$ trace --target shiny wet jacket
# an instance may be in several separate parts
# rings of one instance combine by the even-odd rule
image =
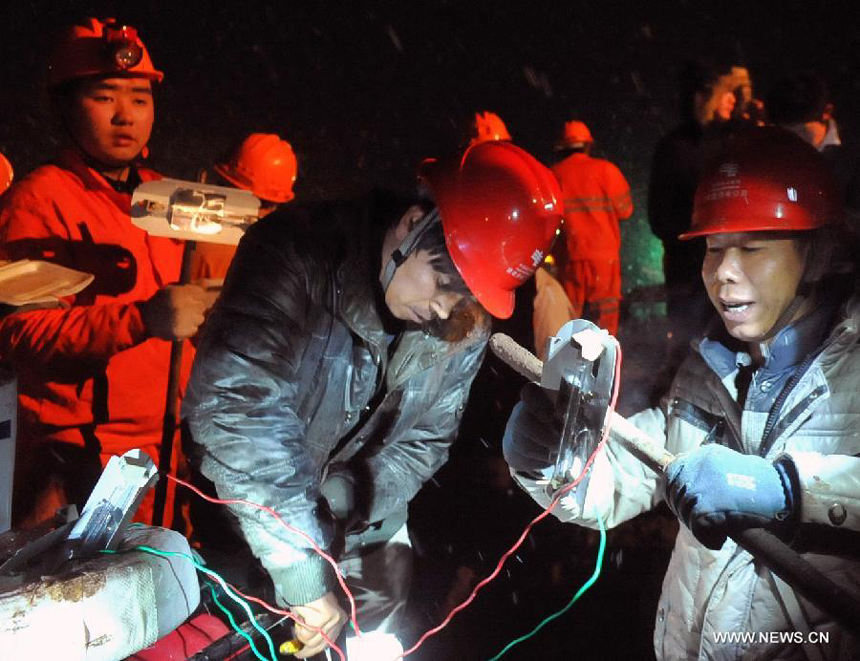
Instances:
[[[379,313],[382,295],[378,279],[382,232],[366,204],[295,207],[271,215],[251,228],[241,243],[217,305],[205,325],[183,410],[201,454],[200,471],[215,483],[220,497],[245,499],[277,509],[285,522],[308,535],[325,550],[331,550],[337,531],[319,493],[322,482],[334,472],[355,487],[355,508],[350,514],[351,532],[367,535],[379,530],[394,532],[405,519],[408,502],[445,461],[459,425],[469,389],[483,357],[488,333],[481,329],[460,343],[444,342],[413,327],[387,333]],[[282,600],[302,605],[335,587],[333,568],[311,549],[308,540],[282,526],[271,515],[247,506],[234,505],[244,536],[271,575]],[[363,539],[353,536],[353,546]]]

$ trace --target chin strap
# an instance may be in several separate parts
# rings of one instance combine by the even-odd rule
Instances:
[[[767,347],[772,339],[791,322],[794,315],[806,299],[809,293],[802,293],[798,292],[786,308],[777,319],[771,329],[765,334],[760,342],[760,347],[762,351],[762,355],[768,355]],[[803,283],[799,286],[802,287]]]
[[[396,270],[409,256],[414,251],[417,244],[422,235],[431,227],[433,223],[440,220],[438,209],[435,208],[415,223],[415,224],[400,244],[391,254],[383,270],[381,281],[383,292],[387,291],[389,285],[394,276]]]

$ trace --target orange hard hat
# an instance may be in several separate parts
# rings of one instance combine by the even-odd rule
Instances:
[[[485,141],[502,140],[510,141],[512,139],[502,119],[495,113],[488,111],[475,114],[474,127],[475,134],[470,143],[472,145]]]
[[[702,176],[695,194],[691,226],[689,231],[678,237],[683,240],[712,234],[763,231],[799,231],[815,229],[837,219],[839,204],[836,183],[827,164],[817,150],[789,131],[773,127],[757,127],[737,135],[729,147]]]
[[[0,195],[10,187],[14,177],[14,172],[11,164],[7,158],[0,152]]]
[[[514,290],[531,277],[548,252],[559,230],[564,215],[559,185],[551,171],[522,149],[509,142],[487,141],[470,146],[453,168],[434,161],[425,161],[420,175],[428,185],[437,203],[449,254],[470,291],[486,310],[498,318],[510,318],[514,307]]]
[[[146,48],[133,27],[119,24],[113,19],[102,20],[87,17],[83,23],[72,26],[61,36],[50,60],[47,83],[51,86],[84,77],[100,76],[144,77],[156,82],[163,81],[164,73],[155,69]]]
[[[292,189],[297,176],[297,160],[290,144],[275,134],[253,133],[241,142],[229,155],[213,167],[225,179],[237,187],[250,191],[261,200],[282,203],[292,200],[294,196]]]
[[[0,196],[12,185],[12,181],[15,177],[15,172],[12,168],[12,165],[7,158],[0,152]]]
[[[589,129],[585,123],[577,120],[572,120],[565,123],[561,139],[557,143],[555,147],[558,150],[572,148],[580,148],[585,146],[586,144],[593,143],[593,138]]]

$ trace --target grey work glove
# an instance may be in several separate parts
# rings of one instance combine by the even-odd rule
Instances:
[[[506,462],[516,471],[535,473],[553,466],[556,460],[561,431],[553,420],[554,406],[543,389],[535,383],[527,383],[521,391],[521,401],[516,404],[507,423],[503,439],[503,451]]]

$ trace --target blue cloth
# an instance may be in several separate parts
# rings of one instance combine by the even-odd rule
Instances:
[[[756,412],[769,412],[778,396],[804,359],[821,344],[832,325],[833,315],[839,303],[825,301],[810,313],[780,331],[766,347],[767,353],[764,365],[755,371],[744,404],[744,409]],[[699,345],[699,351],[703,358],[719,377],[723,379],[737,370],[751,364],[751,358],[745,350],[735,351],[724,334],[704,338]]]
[[[783,456],[773,463],[759,456],[742,454],[720,445],[712,444],[702,446],[686,454],[680,456],[667,467],[666,500],[672,510],[702,544],[714,550],[722,548],[728,534],[753,527],[763,527],[779,533],[791,527],[797,506],[796,489],[795,470],[790,458]]]

